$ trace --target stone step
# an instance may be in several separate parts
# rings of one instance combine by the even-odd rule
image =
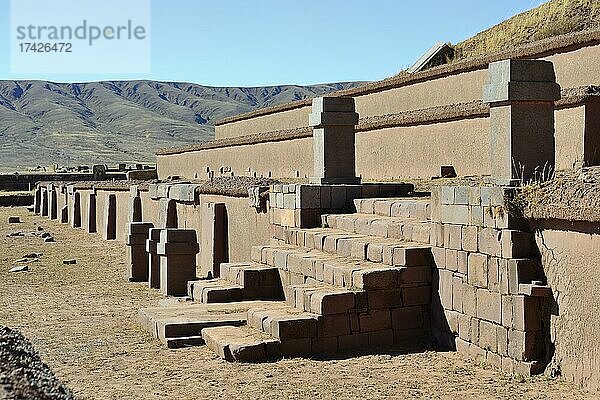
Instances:
[[[319,251],[344,257],[381,263],[388,265],[400,266],[431,265],[431,246],[415,242],[407,242],[396,239],[390,239],[367,235],[353,234],[336,229],[305,229],[291,228],[288,237],[289,244]]]
[[[247,322],[249,326],[268,334],[282,342],[304,339],[308,342],[310,348],[311,339],[317,337],[317,321],[318,315],[304,311],[288,305],[283,305],[275,307],[271,306],[253,308],[248,310],[247,315]]]
[[[430,197],[413,197],[411,198],[369,198],[355,199],[354,203],[357,213],[368,214],[390,217],[397,217],[414,219],[426,221],[431,219],[431,201]]]
[[[334,314],[347,313],[361,303],[366,297],[364,292],[358,292],[321,283],[313,283],[311,284],[291,285],[286,288],[286,304],[292,307],[311,313],[319,315],[329,315]],[[359,300],[355,300],[358,296]]]
[[[167,338],[163,340],[163,344],[169,349],[176,349],[201,346],[205,344],[205,342],[202,336],[198,334],[198,336],[181,337],[173,338]]]
[[[195,301],[206,303],[223,303],[253,300],[283,300],[283,291],[281,284],[268,286],[256,286],[244,287],[224,279],[217,279],[190,281],[188,283],[188,296]]]
[[[209,327],[224,326],[239,326],[246,323],[248,308],[283,305],[283,302],[250,301],[244,302],[221,304],[201,304],[189,302],[161,307],[144,308],[139,310],[138,318],[143,329],[147,331],[154,337],[170,348],[184,347],[203,344],[201,336],[202,330]]]
[[[395,239],[403,241],[409,241],[429,244],[431,235],[431,223],[428,221],[398,217],[390,217],[368,214],[354,213],[356,214],[328,214],[322,215],[322,224],[324,228],[333,228],[348,233],[366,235],[377,237]]]
[[[271,336],[259,330],[246,326],[239,327],[227,326],[221,327],[209,328],[202,330],[202,336],[207,346],[222,358],[228,361],[247,362],[259,362],[266,361],[280,357],[280,342]]]
[[[304,249],[292,246],[259,246],[261,250],[255,249],[252,256],[256,257],[260,254],[261,262],[291,273],[305,277],[304,281],[299,283],[306,283],[306,279],[321,282],[338,287],[349,288],[357,290],[367,290],[395,288],[405,284],[430,282],[431,274],[431,263],[411,262],[415,260],[422,261],[426,259],[418,253],[413,260],[411,251],[398,251],[393,265],[353,259],[325,253],[320,251]]]
[[[222,263],[220,266],[220,278],[247,289],[262,287],[277,287],[282,286],[277,268],[270,267],[259,263],[249,262],[251,263]]]
[[[214,316],[210,315],[205,316],[201,319],[192,320],[172,319],[165,319],[157,321],[157,330],[158,338],[164,341],[165,339],[187,337],[199,336],[204,328],[224,325],[239,326],[246,323],[246,313],[242,312]]]

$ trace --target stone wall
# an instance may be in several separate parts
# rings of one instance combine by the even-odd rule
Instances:
[[[190,179],[198,178],[206,179],[207,171],[220,171],[221,167],[226,167],[237,176],[238,175],[289,178],[306,177],[312,172],[313,164],[313,158],[312,137],[284,141],[260,143],[254,144],[219,148],[173,154],[157,155],[157,162],[159,179],[164,179],[168,176],[175,175]]]
[[[549,312],[552,300],[550,287],[544,286],[546,280],[542,271],[531,234],[527,232],[524,221],[514,217],[508,211],[504,200],[512,194],[512,190],[499,187],[441,187],[432,191],[432,222],[431,242],[435,266],[433,295],[432,302],[432,332],[439,343],[463,352],[506,372],[526,375],[543,371],[552,355],[549,330]]]
[[[536,231],[536,243],[541,252],[543,270],[553,291],[555,303],[550,316],[550,338],[554,348],[554,354],[548,369],[554,375],[560,375],[569,381],[575,382],[592,391],[600,391],[600,347],[597,343],[600,339],[600,320],[597,312],[600,308],[600,297],[598,293],[597,285],[600,280],[600,271],[598,264],[600,245],[600,237],[597,224],[559,220],[534,221],[531,228]]]
[[[523,48],[433,69],[412,75],[369,84],[364,87],[340,92],[335,95],[353,97],[360,117],[356,138],[357,173],[364,179],[374,181],[401,177],[428,178],[439,175],[441,165],[452,165],[460,176],[489,174],[489,110],[439,118],[440,111],[465,109],[465,105],[480,104],[488,70],[488,62],[508,58],[539,58],[553,62],[557,81],[564,90],[596,84],[600,72],[597,60],[600,55],[600,30],[589,33],[565,36],[549,42],[537,43]],[[312,176],[312,135],[300,138],[295,133],[287,140],[282,136],[276,141],[267,139],[277,132],[295,132],[308,128],[309,101],[300,101],[225,119],[216,125],[216,140],[213,148],[166,151],[159,152],[157,158],[160,179],[174,174],[189,178],[203,178],[208,170],[218,173],[223,167],[232,174],[284,178],[302,178]],[[581,99],[577,103],[563,100],[556,102],[555,122],[556,130],[556,163],[558,168],[569,168],[584,161],[587,165],[600,163],[596,132],[600,124],[597,100]],[[242,146],[220,141],[233,138],[250,138]],[[421,118],[407,118],[416,115]]]
[[[554,63],[558,84],[565,88],[599,84],[597,77],[600,76],[600,66],[596,61],[600,56],[600,45],[598,41],[600,30],[589,34],[568,35],[563,39],[557,38],[552,42],[547,41],[517,49],[435,68],[405,77],[381,81],[362,87],[340,92],[335,94],[355,97],[357,112],[363,117],[391,114],[413,110],[473,101],[482,99],[482,89],[486,80],[488,63],[509,58],[540,58]],[[269,110],[248,113],[228,118],[216,124],[216,138],[239,136],[282,129],[291,129],[306,126],[307,118],[302,119],[303,115],[307,116],[310,111],[308,102],[299,102],[273,107]]]

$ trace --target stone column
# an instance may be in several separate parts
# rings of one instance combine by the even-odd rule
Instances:
[[[310,179],[311,184],[353,184],[360,183],[360,178],[356,177],[355,156],[355,126],[358,122],[358,115],[355,111],[354,99],[350,97],[320,97],[312,100],[312,111],[309,117],[309,124],[313,129],[314,169],[313,175]]]
[[[72,194],[73,198],[72,214],[70,222],[71,223],[71,227],[76,228],[82,227],[81,226],[81,196],[79,192],[75,192]]]
[[[149,231],[155,226],[151,223],[139,222],[133,222],[129,224],[129,230],[126,242],[127,248],[126,279],[132,282],[147,282],[149,273],[148,256],[146,250],[146,243],[149,236]]]
[[[106,240],[116,240],[116,214],[117,210],[116,199],[116,194],[109,194],[107,198],[104,215],[105,221],[105,230],[103,233],[103,238]]]
[[[60,222],[63,223],[67,223],[69,222],[68,215],[69,214],[67,205],[66,205],[62,207],[60,213]]]
[[[42,188],[41,201],[41,216],[48,216],[49,212],[48,211],[48,192],[47,188]]]
[[[128,216],[129,222],[142,222],[142,204],[138,185],[134,185],[130,187],[129,210],[129,214]]]
[[[38,185],[35,190],[34,203],[34,211],[37,215],[41,213],[41,204],[42,198],[41,187]]]
[[[201,205],[201,236],[200,273],[201,277],[219,277],[220,273],[220,264],[228,261],[227,242],[227,220],[225,203],[206,203]]]
[[[160,240],[160,235],[161,229],[154,228],[149,230],[149,236],[146,242],[146,252],[148,256],[148,279],[149,287],[154,288],[160,288],[160,258],[157,253],[157,246]]]
[[[490,64],[488,69],[489,81],[484,88],[483,100],[490,104],[490,118],[491,130],[490,135],[491,177],[493,182],[502,185],[510,185],[533,179],[545,179],[554,171],[555,159],[554,116],[554,101],[560,98],[560,87],[557,83],[552,62],[540,60],[504,60]]]
[[[56,188],[52,186],[49,191],[49,198],[50,202],[49,211],[49,215],[50,219],[58,219],[58,196]]]
[[[196,255],[199,251],[199,247],[195,230],[183,229],[163,229],[160,233],[160,240],[157,246],[157,253],[160,257],[160,290],[164,295],[179,296],[185,296],[187,293],[187,282],[196,279]]]
[[[158,218],[159,222],[159,227],[164,229],[167,228],[178,228],[177,204],[175,200],[164,198],[159,199],[159,214]]]
[[[87,222],[88,233],[97,233],[97,218],[96,195],[95,190],[89,194],[88,205],[88,224]]]

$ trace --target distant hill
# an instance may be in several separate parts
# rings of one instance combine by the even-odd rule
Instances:
[[[300,86],[287,85],[264,87],[210,87],[187,83],[147,81],[108,81],[72,84],[41,81],[0,81],[0,169],[6,171],[39,165],[44,166],[56,163],[63,165],[128,162],[154,162],[154,151],[160,148],[181,145],[214,138],[213,122],[218,119],[264,107],[322,95],[338,90],[359,86],[358,82]]]

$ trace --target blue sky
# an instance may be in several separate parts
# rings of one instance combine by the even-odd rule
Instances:
[[[256,86],[282,84],[309,84],[340,81],[383,79],[410,65],[436,41],[459,42],[513,15],[539,5],[544,0],[422,0],[418,1],[388,0],[152,0],[151,49],[151,72],[138,74],[52,74],[48,73],[26,74],[10,74],[10,13],[9,0],[0,0],[0,79],[42,79],[73,82],[107,79],[146,79],[184,81],[216,86]]]

